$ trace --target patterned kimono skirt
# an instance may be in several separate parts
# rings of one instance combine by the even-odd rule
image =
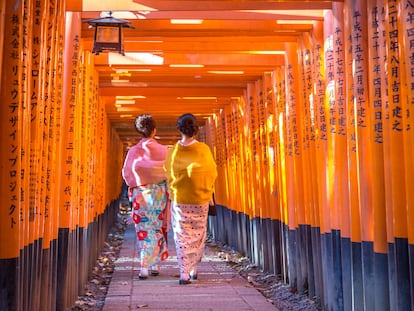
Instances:
[[[199,205],[185,204],[181,204],[173,202],[171,209],[171,220],[176,248],[178,265],[181,274],[188,274],[194,269],[201,260],[203,256],[207,231],[208,207],[208,203]]]
[[[133,188],[132,193],[133,200],[132,203],[132,216],[136,231],[137,237],[138,251],[140,255],[141,267],[147,268],[160,262],[168,258],[167,237],[167,233],[164,220],[166,212],[166,208],[168,200],[167,187],[165,181],[157,184],[149,184],[140,186]]]

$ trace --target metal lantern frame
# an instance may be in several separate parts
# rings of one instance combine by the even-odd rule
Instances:
[[[109,12],[109,16],[102,17],[86,21],[89,25],[90,28],[94,28],[94,39],[92,53],[99,55],[99,53],[106,51],[114,51],[119,53],[125,55],[123,43],[123,28],[135,28],[131,26],[129,21],[117,18],[112,17],[112,12]]]

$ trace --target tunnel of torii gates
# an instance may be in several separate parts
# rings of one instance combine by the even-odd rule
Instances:
[[[199,139],[211,146],[220,172],[215,187],[219,215],[209,222],[210,234],[247,256],[264,271],[278,275],[293,288],[319,301],[325,310],[413,310],[414,300],[414,2],[406,1],[369,1],[367,8],[358,1],[340,11],[328,10],[323,22],[316,22],[312,30],[303,34],[296,43],[286,43],[285,63],[246,87],[243,95],[206,122]],[[21,32],[31,21],[22,17],[31,8],[4,12],[2,19],[0,139],[1,143],[0,216],[0,310],[63,310],[73,303],[86,281],[99,249],[116,217],[122,186],[121,169],[125,153],[112,151],[126,149],[111,127],[99,97],[98,82],[91,52],[83,48],[77,33],[65,37],[65,9],[57,5],[41,23],[32,25],[32,36],[43,29],[46,40],[23,44],[29,34]],[[38,0],[41,7],[47,7],[49,0]],[[54,27],[41,27],[50,22]]]

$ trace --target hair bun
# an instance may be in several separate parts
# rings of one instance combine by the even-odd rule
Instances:
[[[198,133],[198,126],[196,117],[194,115],[190,113],[186,113],[179,117],[177,121],[177,129],[182,133],[186,135],[191,137]]]

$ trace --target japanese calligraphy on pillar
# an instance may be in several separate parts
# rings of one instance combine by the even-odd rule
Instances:
[[[366,95],[367,96],[365,67],[368,60],[365,57],[367,51],[364,50],[365,43],[363,37],[362,21],[367,15],[357,9],[359,8],[353,8],[351,19],[352,19],[352,30],[351,34],[352,38],[352,50],[354,66],[354,98],[356,105],[356,117],[357,127],[366,128],[367,126]]]
[[[267,136],[266,117],[266,111],[265,104],[266,106],[264,82],[261,79],[257,84],[258,88],[257,95],[257,106],[258,126],[259,124],[258,130],[258,134],[260,149],[261,160],[264,166],[268,165],[267,139],[266,134]]]
[[[404,92],[407,97],[406,104],[404,108],[404,127],[405,131],[414,131],[414,83],[414,10],[414,1],[408,0],[403,0],[400,4],[401,9],[400,20],[401,20],[400,24],[402,27],[400,36],[401,36],[400,40],[405,43],[403,47],[403,53],[405,60],[405,76],[406,84],[404,87]],[[412,138],[414,134],[410,134]]]
[[[234,121],[234,140],[235,148],[234,150],[236,159],[240,159],[241,155],[240,148],[243,141],[243,139],[241,139],[241,131],[239,130],[241,119],[239,115],[238,105],[238,101],[234,101],[231,106],[232,108],[232,118]],[[235,166],[240,165],[240,164],[238,160]]]
[[[50,209],[51,181],[51,165],[50,156],[55,152],[51,152],[55,145],[53,142],[53,128],[51,122],[53,118],[55,106],[56,106],[54,93],[55,89],[56,70],[55,66],[56,54],[56,46],[57,18],[56,14],[57,10],[56,5],[56,1],[49,1],[48,6],[48,11],[49,15],[47,21],[47,26],[44,58],[45,56],[45,73],[43,78],[45,83],[42,85],[44,106],[41,112],[41,117],[38,121],[38,125],[42,132],[41,134],[43,143],[41,156],[42,162],[42,166],[39,173],[42,177],[42,182],[39,186],[41,191],[40,202],[41,213],[44,218],[48,218]]]
[[[49,141],[48,155],[47,159],[48,163],[48,169],[46,179],[46,192],[45,215],[46,220],[44,236],[44,246],[49,247],[51,241],[57,237],[59,224],[55,223],[60,211],[57,207],[58,198],[56,195],[59,183],[58,176],[58,172],[55,168],[55,164],[60,159],[61,119],[61,110],[63,94],[63,63],[64,35],[65,20],[63,17],[65,14],[65,6],[60,0],[53,3],[49,1],[49,5],[55,6],[53,23],[56,29],[54,33],[53,42],[54,51],[53,52],[53,74],[51,86],[52,88],[50,102],[49,125],[48,135]]]
[[[397,132],[403,132],[403,121],[404,113],[402,109],[401,87],[401,82],[400,80],[401,76],[400,67],[399,46],[398,37],[399,39],[398,18],[398,9],[396,0],[390,0],[388,3],[388,14],[386,27],[386,31],[388,59],[388,97],[390,108],[389,115],[392,126],[391,127],[392,131]]]
[[[265,96],[266,128],[267,132],[266,139],[269,152],[268,157],[269,157],[270,165],[274,165],[275,161],[275,114],[274,91],[272,83],[272,73],[265,73]]]
[[[63,125],[65,129],[65,136],[63,142],[63,155],[62,188],[63,186],[62,201],[63,207],[65,211],[69,211],[71,206],[72,190],[72,183],[74,168],[74,154],[75,112],[78,88],[78,72],[80,55],[80,36],[76,33],[72,38],[71,42],[72,52],[70,56],[70,65],[68,64],[70,69],[68,73],[70,77],[67,87],[69,91],[66,97],[67,101],[65,104],[63,114],[64,116]]]
[[[262,217],[269,217],[268,200],[269,188],[269,162],[268,155],[267,132],[266,111],[265,104],[266,106],[265,95],[265,86],[264,77],[256,82],[257,104],[256,108],[257,112],[257,122],[258,126],[257,131],[259,146],[258,152],[259,154],[259,165],[256,167],[258,175],[262,177],[258,179],[258,184],[261,190],[259,191],[260,195],[256,196],[262,201],[258,201],[259,205],[261,202],[262,206],[260,210]]]
[[[333,34],[327,37],[325,41],[324,52],[325,50],[325,58],[326,80],[326,88],[325,92],[326,98],[326,104],[319,109],[323,109],[327,115],[328,119],[328,130],[330,134],[335,134],[337,130],[336,131],[335,112],[335,73],[334,50]]]
[[[226,124],[226,160],[232,162],[234,154],[234,135],[233,130],[234,124],[234,120],[230,109],[225,109],[224,112],[225,112]]]
[[[217,142],[216,156],[216,160],[217,166],[222,167],[225,165],[225,154],[224,156],[225,150],[224,145],[224,141],[223,136],[224,138],[224,132],[223,130],[225,126],[224,113],[221,111],[215,120],[216,124],[216,135],[217,139],[216,144]]]
[[[345,45],[345,58],[346,62],[345,67],[346,76],[345,76],[347,88],[347,94],[348,94],[346,99],[347,103],[347,127],[348,150],[353,153],[349,155],[352,160],[351,163],[356,165],[356,154],[357,150],[356,131],[356,122],[354,100],[353,91],[354,93],[353,67],[352,44],[352,26],[350,22],[346,22],[344,31]],[[351,10],[346,10],[346,14],[345,19],[350,20]],[[357,171],[350,169],[351,174]],[[352,185],[356,185],[356,183],[352,183]],[[355,231],[359,233],[359,230]],[[356,178],[356,174],[354,177]]]
[[[370,60],[373,66],[370,66],[370,84],[371,90],[370,95],[372,103],[372,124],[374,132],[373,141],[379,144],[383,143],[383,114],[382,110],[383,106],[383,101],[387,100],[383,96],[383,91],[386,87],[383,72],[384,74],[383,67],[385,61],[384,48],[385,50],[384,30],[381,25],[384,23],[379,21],[381,15],[379,11],[384,9],[373,5],[370,12],[370,23],[368,23],[370,38],[370,48],[369,46]]]
[[[89,159],[88,172],[87,176],[88,180],[93,180],[93,183],[87,183],[88,187],[88,201],[86,206],[89,212],[89,217],[88,221],[93,221],[93,218],[95,210],[94,199],[95,189],[97,189],[96,178],[98,174],[96,165],[95,161],[88,156],[88,154],[96,154],[97,152],[96,148],[97,138],[97,123],[99,98],[98,97],[98,88],[97,77],[93,62],[90,62],[88,65],[89,70],[88,79],[89,92],[88,105],[88,127],[89,133],[87,137],[89,150],[88,149],[86,158]],[[88,59],[92,59],[90,53]]]
[[[259,146],[258,122],[257,111],[256,94],[256,90],[253,84],[248,84],[248,98],[247,107],[248,105],[247,111],[250,133],[252,153],[254,163],[259,160],[257,158],[259,154],[258,152]]]
[[[22,136],[21,138],[23,101],[24,94],[22,94],[22,75],[24,74],[20,57],[23,50],[22,39],[22,16],[23,12],[22,8],[18,6],[15,7],[6,1],[4,13],[4,30],[2,34],[3,43],[3,51],[0,92],[1,103],[0,124],[0,139],[1,143],[0,162],[1,167],[0,174],[0,217],[2,221],[0,228],[0,258],[14,258],[18,257],[20,245],[22,239],[19,239],[20,223],[23,219],[20,201],[21,191],[20,185],[22,181],[21,176],[21,170]]]
[[[297,96],[295,88],[295,78],[294,69],[290,63],[286,68],[286,75],[287,91],[286,98],[287,102],[286,121],[287,126],[286,129],[286,155],[288,156],[299,155],[300,153],[298,137],[298,128],[296,110],[296,102]]]
[[[225,141],[227,138],[226,124],[227,122],[224,111],[222,111],[221,116],[221,120],[220,118],[221,124],[221,128],[223,140],[222,138],[221,142],[221,146],[223,149],[222,158],[223,164],[224,166],[227,162],[227,160],[228,154],[226,148],[226,141]]]
[[[303,150],[309,150],[310,146],[310,142],[314,140],[314,132],[312,124],[313,122],[313,96],[311,95],[313,91],[312,68],[312,56],[310,51],[306,46],[302,46],[300,51],[301,61],[301,72],[303,92],[302,118],[303,126]]]
[[[21,153],[20,151],[21,158],[20,162],[21,162],[19,190],[20,209],[20,220],[23,222],[27,220],[27,212],[29,208],[28,194],[27,187],[29,183],[30,173],[29,175],[30,155],[30,151],[26,144],[30,141],[30,109],[29,105],[30,99],[28,90],[31,82],[30,80],[31,60],[31,47],[32,45],[30,39],[32,35],[31,14],[30,8],[27,2],[23,1],[22,30],[23,28],[22,35],[23,38],[22,43],[23,53],[21,53],[22,70],[21,79],[21,92],[22,96],[21,101],[22,109],[22,113],[19,118],[22,125],[21,130],[19,134],[21,138]],[[26,223],[23,228],[27,228]]]
[[[275,106],[276,112],[275,112],[277,119],[277,125],[278,131],[276,139],[276,145],[280,147],[277,156],[281,156],[281,152],[285,157],[285,151],[284,146],[286,134],[286,121],[285,123],[286,115],[286,111],[285,107],[286,99],[286,82],[283,76],[282,71],[284,74],[285,68],[283,67],[277,69],[275,73],[276,86],[275,87],[275,100],[276,104]]]
[[[313,80],[315,84],[314,89],[314,94],[313,103],[311,103],[314,108],[310,111],[314,113],[313,126],[317,125],[317,132],[315,129],[315,134],[317,133],[317,137],[319,141],[327,141],[327,134],[326,117],[324,107],[325,92],[324,59],[324,53],[322,33],[321,26],[321,22],[316,22],[314,31],[313,36],[312,52],[313,56]]]
[[[344,29],[342,29],[342,23],[335,23],[333,37],[333,44],[334,48],[332,52],[333,52],[334,63],[335,87],[335,103],[334,114],[331,120],[331,124],[334,131],[333,133],[342,136],[346,136],[346,130],[347,124],[346,115],[346,89],[345,76],[344,49],[344,44],[343,39],[344,33]],[[334,109],[331,106],[330,109]]]
[[[29,220],[33,222],[35,214],[34,209],[36,205],[36,199],[38,196],[36,195],[38,178],[37,172],[38,164],[39,143],[38,130],[39,115],[41,107],[40,101],[41,83],[41,57],[42,45],[41,41],[42,21],[42,17],[44,2],[35,0],[34,7],[31,43],[32,47],[30,81],[28,88],[30,104],[30,142],[29,187]]]
[[[6,111],[4,114],[5,118],[2,122],[4,127],[5,138],[1,140],[4,147],[3,152],[7,159],[7,163],[4,164],[7,169],[7,176],[1,179],[7,181],[4,188],[8,192],[3,194],[8,200],[7,204],[8,212],[7,211],[8,221],[2,223],[7,224],[13,229],[18,229],[17,223],[21,218],[21,213],[19,204],[20,190],[21,148],[21,143],[19,134],[20,126],[20,119],[22,108],[22,96],[21,92],[22,70],[21,66],[20,53],[23,48],[20,37],[20,33],[22,26],[22,19],[21,12],[17,10],[6,13],[6,24],[10,26],[6,28],[6,33],[4,34],[5,42],[5,50],[4,59],[6,64],[3,68],[4,83],[9,84],[5,87],[2,87],[1,97]]]

